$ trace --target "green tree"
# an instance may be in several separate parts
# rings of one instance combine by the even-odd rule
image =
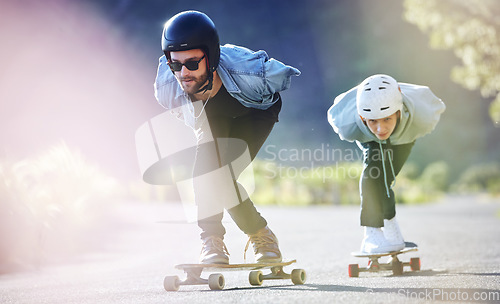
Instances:
[[[484,98],[495,97],[490,106],[490,116],[497,126],[500,126],[500,38],[498,32],[500,28],[500,3],[496,0],[405,0],[404,4],[405,8],[404,16],[407,21],[418,26],[420,30],[429,35],[430,39],[430,47],[438,49],[448,49],[453,50],[456,56],[461,59],[461,65],[454,67],[451,72],[451,79],[470,90],[479,90]]]

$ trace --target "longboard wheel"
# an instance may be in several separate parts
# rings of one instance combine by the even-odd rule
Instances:
[[[404,266],[402,262],[398,261],[392,261],[392,267],[393,275],[402,275],[403,273],[403,268]]]
[[[258,286],[262,285],[263,281],[262,277],[263,275],[262,271],[251,271],[249,274],[249,283],[253,286]]]
[[[410,266],[412,271],[419,271],[421,268],[421,263],[420,258],[416,257],[410,259]]]
[[[166,276],[164,279],[164,289],[167,291],[178,291],[180,284],[179,277],[177,276]]]
[[[305,283],[306,279],[306,273],[304,269],[293,269],[291,273],[291,278],[292,282],[296,285],[301,285]]]
[[[349,277],[359,277],[359,265],[357,264],[350,264],[348,270],[349,268]]]
[[[223,275],[219,273],[215,273],[217,274],[211,274],[208,278],[208,284],[210,289],[213,290],[221,290],[224,288],[225,284],[225,280]]]

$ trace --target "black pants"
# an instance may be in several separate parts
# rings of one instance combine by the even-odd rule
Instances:
[[[276,93],[277,102],[267,110],[252,109],[244,107],[235,100],[229,105],[222,102],[215,103],[206,108],[208,120],[212,134],[216,142],[223,138],[233,138],[243,140],[247,145],[250,155],[248,166],[255,157],[269,135],[274,125],[278,120],[278,115],[281,109],[281,97]],[[268,224],[256,209],[252,201],[248,198],[240,201],[236,206],[227,210],[230,215],[239,228],[246,234],[252,234]],[[213,168],[230,162],[232,153],[230,144],[219,148],[216,156],[208,156],[203,147],[199,149],[194,171],[195,175],[208,172]],[[202,231],[201,238],[214,235],[222,238],[225,233],[225,229],[221,222],[223,217],[223,212],[203,219],[199,215],[198,224]],[[236,180],[239,176],[233,176],[233,181],[226,186],[238,192],[240,197],[249,197],[244,193],[245,189],[237,184]],[[212,203],[203,199],[203,194],[197,193],[195,184],[195,195],[199,210],[206,206],[199,205]],[[224,160],[227,156],[230,160]],[[218,165],[213,164],[218,161]]]
[[[395,205],[396,203],[394,193],[390,186],[408,158],[414,143],[400,145],[382,144],[383,155],[385,161],[386,181],[384,180],[383,163],[380,147],[378,142],[370,142],[366,143],[357,143],[363,151],[363,163],[364,165],[360,181],[361,207],[361,213],[360,218],[361,222],[361,226],[376,227],[384,227],[383,219],[392,219],[396,214]],[[389,162],[392,162],[395,176],[394,176]],[[390,193],[388,198],[387,191]]]

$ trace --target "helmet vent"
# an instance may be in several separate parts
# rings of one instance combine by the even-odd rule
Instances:
[[[366,120],[374,120],[383,119],[395,113],[403,107],[403,96],[396,80],[387,75],[377,74],[367,78],[356,87],[356,110],[361,117]]]

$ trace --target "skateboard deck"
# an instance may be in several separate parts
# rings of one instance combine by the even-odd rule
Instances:
[[[207,279],[201,277],[202,272],[248,271],[249,271],[249,281],[252,286],[261,286],[264,280],[283,279],[290,279],[296,285],[304,284],[307,275],[303,269],[293,269],[291,273],[286,273],[282,268],[296,262],[295,260],[274,263],[254,263],[232,264],[179,264],[174,267],[185,272],[186,277],[183,281],[177,276],[167,276],[164,280],[164,288],[168,291],[177,291],[181,285],[208,285],[211,290],[222,290],[225,285],[225,281],[224,276],[220,273],[213,273],[209,275]],[[264,274],[261,270],[270,269],[270,273]]]
[[[392,270],[394,275],[401,275],[404,270],[404,266],[410,266],[412,271],[416,271],[420,270],[421,266],[420,258],[416,257],[411,258],[409,262],[403,262],[399,260],[398,255],[409,252],[418,251],[418,247],[417,244],[410,242],[405,242],[405,248],[398,251],[394,251],[381,253],[377,253],[355,252],[351,253],[354,257],[367,258],[369,259],[368,266],[366,267],[359,267],[359,264],[349,264],[349,277],[358,277],[360,272],[376,272],[384,270]],[[385,263],[378,262],[380,258],[386,256],[390,256],[389,261]]]

